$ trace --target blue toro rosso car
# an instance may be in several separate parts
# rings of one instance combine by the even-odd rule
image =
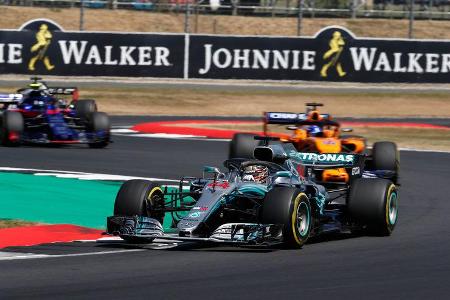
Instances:
[[[37,77],[32,77],[33,82],[26,88],[18,89],[16,94],[0,94],[0,105],[4,105],[0,109],[0,143],[5,146],[16,146],[22,143],[41,144],[87,144],[92,148],[104,148],[110,143],[110,123],[108,115],[103,112],[98,112],[95,101],[90,99],[78,100],[78,88],[56,87],[49,87]],[[68,100],[62,99],[64,95],[69,95],[72,99]]]

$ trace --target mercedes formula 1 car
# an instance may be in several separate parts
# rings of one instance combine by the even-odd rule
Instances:
[[[324,105],[320,103],[306,103],[307,108],[306,113],[272,112],[264,113],[263,124],[264,135],[269,137],[270,133],[267,126],[272,125],[280,125],[293,132],[290,135],[284,134],[280,136],[280,142],[285,143],[292,143],[298,151],[302,152],[325,153],[339,153],[341,152],[363,154],[368,154],[367,168],[389,170],[395,172],[397,175],[394,181],[398,179],[399,165],[399,153],[395,143],[387,141],[375,142],[371,150],[366,147],[367,142],[365,138],[360,136],[345,134],[353,130],[350,128],[341,128],[341,124],[331,119],[331,115],[320,113],[317,108]],[[253,148],[261,143],[253,139],[254,134],[248,133],[236,133],[230,143],[229,154],[229,158],[253,158]],[[327,182],[347,182],[350,175],[341,168],[324,170],[321,174],[322,181]]]
[[[117,194],[114,206],[114,215],[107,218],[107,233],[121,238],[130,243],[150,243],[156,238],[165,240],[211,242],[239,245],[266,245],[283,244],[290,247],[301,247],[310,237],[333,232],[362,232],[367,231],[377,235],[390,235],[397,223],[398,193],[397,187],[391,180],[393,173],[386,171],[364,171],[365,155],[342,153],[319,154],[298,152],[292,144],[258,146],[254,151],[254,159],[228,159],[224,163],[226,170],[223,174],[218,168],[205,167],[202,178],[182,177],[178,188],[171,190],[146,180],[131,180],[124,183]],[[351,177],[349,181],[338,188],[330,189],[315,182],[315,171],[340,167],[347,169]],[[169,228],[163,228],[164,218],[171,218]],[[308,169],[306,178],[300,175],[297,169]]]
[[[4,105],[0,110],[0,143],[6,146],[13,146],[22,143],[47,144],[67,144],[84,143],[93,148],[104,148],[110,143],[110,123],[108,115],[102,112],[98,112],[95,100],[79,100],[77,88],[49,87],[37,77],[32,77],[33,82],[26,88],[19,89],[15,94],[0,94],[0,105]],[[72,96],[69,101],[62,96]]]

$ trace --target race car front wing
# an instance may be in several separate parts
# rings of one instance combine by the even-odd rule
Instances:
[[[137,238],[151,242],[155,238],[164,240],[183,241],[209,242],[226,244],[245,245],[270,245],[277,244],[282,242],[281,226],[273,224],[241,223],[227,223],[222,225],[215,229],[209,237],[202,237],[183,235],[176,233],[165,233],[163,227],[159,221],[153,218],[141,216],[112,216],[107,218],[107,234],[122,237],[124,240]]]

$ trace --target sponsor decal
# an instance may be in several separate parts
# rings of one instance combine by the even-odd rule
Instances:
[[[327,153],[323,154],[309,153],[298,152],[291,150],[288,157],[295,159],[301,160],[303,162],[315,162],[322,163],[353,164],[355,156],[351,154],[345,154]]]
[[[218,189],[216,188],[226,189],[230,186],[229,182],[226,181],[222,182],[214,182],[207,185],[207,187],[214,188]]]
[[[292,120],[303,119],[304,115],[304,114],[289,113],[275,112],[271,112],[267,114],[270,119],[280,119],[285,120],[283,119]]]
[[[323,142],[323,144],[328,145],[334,145],[336,144],[336,140],[332,139],[324,139]]]
[[[0,73],[52,75],[109,76],[226,79],[267,80],[312,80],[317,81],[450,83],[450,40],[415,40],[359,38],[345,28],[334,26],[325,28],[313,37],[273,37],[132,33],[104,32],[77,32],[65,31],[55,22],[45,19],[38,19],[27,22],[18,30],[0,30]],[[269,116],[274,120],[278,119],[291,120],[300,119],[300,115],[277,113]]]
[[[40,29],[36,34],[36,42],[31,48],[30,52],[35,54],[30,60],[28,66],[28,70],[33,71],[35,70],[35,66],[36,62],[41,61],[44,65],[46,69],[50,71],[56,67],[50,62],[50,59],[47,52],[49,45],[50,47],[51,41],[53,36],[49,29],[47,24],[44,23],[40,25]]]
[[[332,81],[367,82],[450,82],[450,41],[444,40],[415,40],[359,38],[345,28],[335,26],[325,28],[313,37],[270,37],[240,36],[191,36],[189,59],[190,63],[189,76],[194,78],[297,80]],[[274,115],[269,118],[278,119],[297,119],[294,115]]]
[[[190,213],[188,216],[188,218],[192,218],[196,219],[194,218],[199,218],[202,213],[203,212],[192,212],[194,213]]]
[[[208,209],[208,207],[202,206],[195,206],[197,207],[193,207],[192,210],[194,210],[207,211]]]
[[[355,175],[359,175],[360,173],[360,167],[353,167],[352,169],[352,173],[351,171],[352,176]]]
[[[170,77],[183,77],[184,45],[184,35],[172,35],[137,33],[83,32],[66,32],[55,22],[45,19],[38,19],[27,22],[17,31],[10,31],[0,30],[0,72],[5,73],[28,74],[74,75],[129,76]]]
[[[328,77],[328,69],[334,67],[339,77],[342,77],[346,75],[346,73],[343,69],[341,62],[340,63],[341,58],[341,54],[344,49],[345,42],[340,31],[335,31],[332,38],[329,43],[329,49],[323,56],[323,60],[327,62],[322,67],[320,72],[320,76],[325,78]]]

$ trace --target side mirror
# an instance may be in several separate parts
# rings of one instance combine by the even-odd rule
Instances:
[[[353,129],[351,128],[343,128],[342,127],[341,132],[353,132]]]
[[[220,173],[220,170],[216,167],[205,166],[203,170],[204,173],[216,173],[214,174]]]
[[[277,177],[290,178],[292,175],[292,173],[288,171],[279,171],[275,173],[275,177]]]
[[[220,172],[220,170],[216,167],[205,166],[203,170],[203,178],[206,179],[206,174],[213,174],[213,178],[214,182],[218,179],[220,179],[224,177],[224,174]]]

